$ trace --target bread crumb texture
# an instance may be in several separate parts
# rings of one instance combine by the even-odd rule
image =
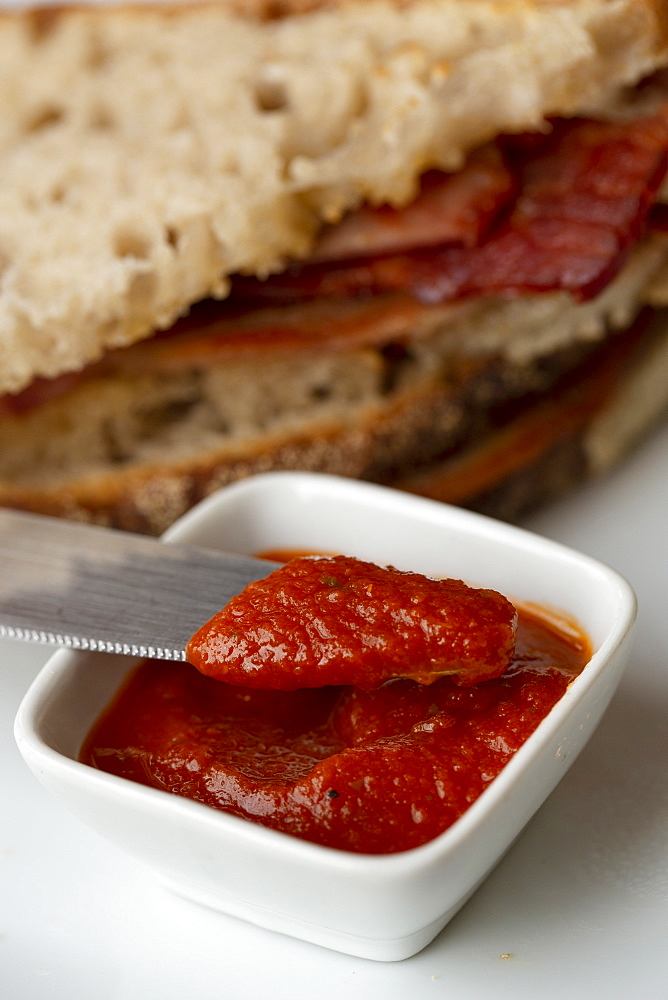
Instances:
[[[666,44],[660,5],[645,0],[414,0],[410,2],[241,2],[72,10],[0,15],[0,392],[18,392],[37,375],[52,376],[84,366],[109,348],[126,345],[168,325],[204,296],[225,296],[227,276],[237,271],[263,275],[306,253],[317,228],[364,200],[402,204],[412,197],[417,176],[432,165],[455,170],[469,150],[499,132],[542,128],[548,115],[607,111],[623,89],[665,60]]]

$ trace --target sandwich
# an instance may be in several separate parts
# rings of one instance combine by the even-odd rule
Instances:
[[[610,468],[664,415],[668,400],[668,112],[668,3],[663,0],[215,0],[190,4],[49,8],[0,15],[0,505],[158,534],[204,495],[251,473],[281,469],[311,470],[368,479],[510,519]]]

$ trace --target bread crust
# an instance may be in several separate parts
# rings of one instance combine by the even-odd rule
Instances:
[[[191,0],[187,4],[165,0],[156,0],[150,7],[170,17],[179,17],[185,9],[217,7],[258,21],[275,20],[321,11],[337,10],[367,4],[370,0]],[[55,23],[61,18],[85,5],[81,3],[63,3],[46,6],[35,5],[18,13],[32,23],[36,33],[42,35],[49,32]],[[591,5],[590,0],[487,0],[487,7],[525,9],[548,7],[569,9]],[[646,9],[660,23],[665,23],[666,13],[664,0],[635,0],[634,4],[627,3],[623,5],[628,12],[632,6]],[[129,0],[122,0],[114,5],[115,9],[143,11],[143,4]],[[392,0],[391,5],[398,10],[417,5],[421,0]],[[606,3],[612,5],[616,0],[595,0],[595,4],[604,10]],[[0,12],[0,16],[16,17],[15,13],[5,9]],[[471,0],[457,0],[461,4]]]

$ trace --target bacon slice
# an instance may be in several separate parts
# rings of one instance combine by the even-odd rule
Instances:
[[[23,390],[17,393],[0,396],[0,417],[7,416],[20,416],[35,409],[40,406],[67,394],[92,375],[93,370],[97,367],[92,365],[79,371],[65,373],[53,378],[37,378]]]
[[[461,171],[451,175],[431,171],[423,178],[419,194],[411,204],[401,209],[385,206],[376,207],[366,206],[347,216],[339,223],[326,229],[321,236],[310,258],[310,263],[349,260],[383,254],[402,253],[416,248],[451,244],[471,247],[477,245],[501,210],[515,195],[515,178],[497,147],[491,145],[474,152]]]
[[[428,306],[404,294],[388,294],[367,299],[345,298],[320,298],[302,303],[241,310],[232,308],[228,302],[207,301],[193,308],[190,315],[170,329],[131,346],[110,351],[102,359],[74,372],[50,379],[38,378],[20,393],[0,396],[0,416],[22,416],[65,395],[89,380],[122,374],[167,374],[207,368],[231,360],[260,360],[272,355],[295,355],[301,352],[352,350],[405,341],[432,331],[437,324],[449,322],[470,308],[467,302]]]
[[[428,306],[404,294],[388,294],[367,299],[345,298],[321,298],[301,303],[247,309],[243,312],[225,310],[225,303],[212,303],[209,310],[196,311],[188,323],[125,349],[121,349],[107,356],[105,363],[106,370],[163,373],[191,368],[202,368],[231,359],[256,359],[278,354],[324,349],[328,351],[347,350],[400,341],[419,336],[422,327],[429,333],[436,323],[443,322],[470,308],[466,303]]]
[[[364,260],[350,265],[302,265],[264,282],[245,280],[237,284],[237,292],[247,297],[268,297],[282,302],[300,297],[371,294],[402,289],[424,302],[434,303],[481,295],[517,295],[564,289],[580,302],[595,296],[613,279],[623,265],[628,250],[645,229],[651,207],[668,166],[668,105],[654,115],[629,122],[558,121],[549,136],[506,140],[505,147],[516,164],[520,181],[519,193],[507,219],[494,227],[480,246],[449,246]]]

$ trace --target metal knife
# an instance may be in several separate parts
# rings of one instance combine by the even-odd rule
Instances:
[[[268,575],[280,564],[191,545],[168,544],[137,534],[0,508],[0,636],[73,648],[172,660],[185,660],[185,645],[196,630],[250,582]]]

